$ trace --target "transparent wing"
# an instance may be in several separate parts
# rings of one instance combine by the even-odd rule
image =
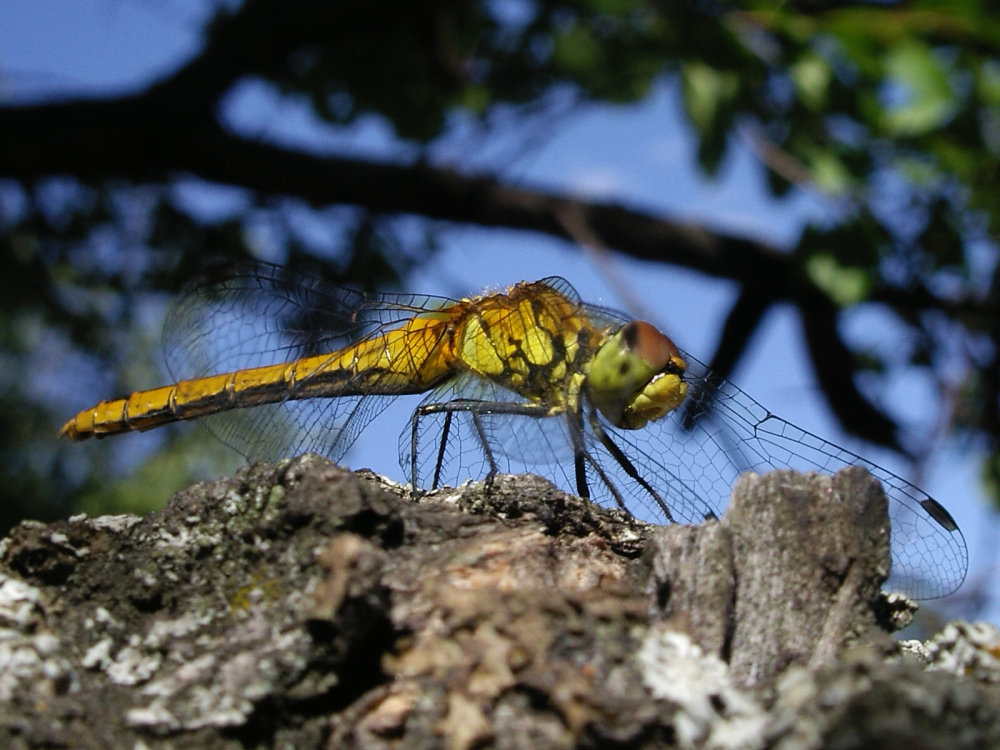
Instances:
[[[890,501],[893,559],[892,586],[919,598],[941,597],[960,586],[968,564],[964,538],[944,508],[905,480],[774,415],[734,385],[715,377],[696,359],[687,355],[689,394],[684,407],[638,431],[617,430],[600,420],[559,413],[545,418],[546,408],[488,381],[466,374],[431,392],[420,405],[417,418],[399,439],[403,471],[423,487],[452,484],[498,472],[539,471],[570,492],[578,492],[581,472],[592,499],[610,506],[623,504],[637,516],[654,521],[698,522],[723,510],[735,480],[743,471],[788,468],[831,472],[850,465],[862,465],[882,481]],[[224,278],[195,285],[181,299],[168,318],[164,335],[168,366],[177,379],[217,374],[331,352],[404,323],[415,315],[453,304],[450,299],[411,295],[364,295],[272,266],[244,266]],[[394,399],[394,395],[359,395],[297,400],[216,414],[204,420],[216,435],[251,459],[271,458],[313,450],[339,460],[363,428]],[[626,319],[619,312],[581,303],[575,291],[563,278],[544,281],[571,301],[598,327],[621,325]],[[451,407],[428,411],[434,404]]]
[[[164,326],[163,343],[167,366],[174,379],[181,380],[294,361],[303,357],[335,351],[384,330],[395,328],[415,315],[451,304],[451,300],[424,295],[364,294],[328,283],[315,277],[264,264],[244,264],[225,268],[190,285],[170,310]],[[392,402],[393,395],[363,395],[296,400],[291,390],[287,401],[212,414],[199,420],[217,437],[251,460],[273,459],[312,451],[340,460],[363,428]],[[306,387],[309,379],[303,378],[296,387]]]
[[[638,479],[610,452],[592,428],[573,415],[560,412],[544,417],[546,407],[527,402],[515,393],[467,374],[427,395],[400,437],[400,465],[407,476],[413,475],[417,486],[425,488],[455,485],[472,478],[481,479],[492,473],[539,473],[570,494],[582,491],[577,476],[577,445],[582,449],[581,467],[586,475],[586,490],[592,500],[609,508],[624,507],[639,518],[658,523],[677,521],[697,524],[714,515],[717,507],[704,502],[697,486],[686,484],[643,450],[641,441],[624,431],[613,438],[615,445],[627,449],[627,462],[640,471]],[[432,405],[447,406],[438,412],[422,414],[422,408]]]
[[[693,491],[719,513],[724,509],[735,481],[744,471],[764,472],[778,467],[831,473],[853,465],[863,466],[881,482],[889,500],[893,565],[889,581],[891,586],[921,600],[944,596],[959,588],[967,572],[968,554],[964,536],[944,507],[912,484],[880,466],[804,430],[770,412],[735,385],[715,375],[700,361],[683,351],[687,364],[688,396],[682,408],[637,432],[606,427],[644,474],[679,494],[675,516],[695,520],[685,509],[696,506],[684,498]],[[621,324],[629,320],[617,311],[593,305],[583,305],[591,319],[603,325]]]
[[[562,475],[567,464],[572,461],[572,449],[567,438],[562,419],[528,416],[517,411],[535,407],[519,395],[496,384],[469,374],[464,374],[427,394],[399,438],[400,465],[406,476],[413,479],[417,486],[428,489],[444,485],[456,485],[469,479],[482,479],[494,468],[499,473],[539,472],[550,479]],[[453,408],[421,415],[421,411],[431,405],[449,405]]]
[[[462,404],[462,408],[428,415],[419,421],[415,436],[411,425],[400,437],[401,465],[409,477],[414,444],[417,457],[416,484],[429,488],[487,476],[493,470],[503,473],[539,472],[568,492],[579,492],[573,444],[584,446],[586,483],[592,500],[611,508],[622,502],[632,514],[647,521],[697,523],[724,511],[737,478],[745,471],[763,472],[776,468],[831,472],[856,464],[864,467],[881,481],[889,499],[893,563],[889,585],[918,599],[938,598],[954,591],[963,581],[968,564],[964,537],[943,507],[911,484],[891,472],[773,415],[738,387],[715,376],[701,362],[685,354],[688,362],[689,405],[639,430],[616,429],[600,418],[577,420],[563,413],[548,417],[515,412],[516,408],[531,409],[518,395],[468,375],[430,394],[422,404]]]
[[[705,365],[685,353],[689,391],[685,406],[638,431],[613,430],[615,437],[647,476],[692,488],[714,508],[722,511],[737,477],[744,471],[764,472],[776,468],[833,472],[851,465],[863,466],[882,483],[889,500],[893,562],[889,586],[920,599],[941,597],[959,588],[967,569],[967,551],[964,537],[944,508],[910,483],[882,467],[803,430],[773,414],[733,384],[712,374]]]

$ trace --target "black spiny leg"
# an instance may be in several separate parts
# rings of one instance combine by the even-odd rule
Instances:
[[[568,431],[570,435],[572,444],[577,495],[584,499],[590,500],[590,492],[586,474],[586,461],[588,457],[584,443],[584,433],[581,416],[580,406],[566,414]]]
[[[660,495],[649,483],[646,479],[642,477],[631,461],[612,440],[601,424],[595,410],[591,409],[589,415],[589,420],[591,427],[602,444],[626,473],[630,477],[636,481],[657,503],[667,519],[671,522],[675,522],[667,504]],[[616,499],[619,494],[615,493]]]
[[[436,489],[440,481],[440,475],[444,460],[445,452],[454,412],[448,411],[446,414],[437,456],[431,489]],[[414,444],[413,449],[413,455],[414,467],[416,464],[416,447]]]
[[[589,488],[586,475],[586,467],[585,463],[586,455],[584,451],[575,447],[574,454],[575,474],[577,490],[577,494],[582,498],[586,499],[590,498]]]
[[[543,405],[530,403],[499,402],[481,401],[466,399],[458,399],[447,402],[423,404],[416,409],[413,416],[410,440],[410,466],[411,480],[416,490],[418,477],[418,455],[419,427],[421,419],[433,414],[444,414],[444,422],[437,453],[431,490],[439,486],[446,456],[445,454],[452,427],[452,422],[457,412],[465,412],[469,414],[479,443],[489,463],[489,472],[486,478],[487,484],[499,473],[498,466],[481,418],[485,414],[504,414],[525,416],[535,418],[548,418],[553,416],[548,408]]]
[[[583,498],[589,500],[590,494],[586,476],[586,463],[589,463],[611,493],[620,508],[631,515],[620,492],[612,480],[586,449],[584,442],[584,431],[580,412],[578,411],[569,416],[569,428],[574,450],[574,458],[578,495]]]
[[[496,462],[480,420],[480,412],[475,410],[470,410],[470,412],[480,445],[488,460],[490,468],[485,479],[485,486],[488,493],[492,489],[493,481],[498,472]]]

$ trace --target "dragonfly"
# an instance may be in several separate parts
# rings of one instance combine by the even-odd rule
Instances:
[[[433,489],[502,473],[532,472],[544,475],[565,490],[653,523],[699,523],[719,516],[740,473],[783,468],[829,472],[859,464],[881,481],[889,500],[893,560],[888,587],[922,600],[944,596],[959,588],[967,572],[967,548],[961,531],[944,506],[901,477],[770,412],[737,386],[720,377],[652,325],[605,307],[583,302],[569,282],[558,277],[514,284],[505,290],[462,299],[425,295],[359,292],[277,266],[250,263],[190,285],[167,314],[163,335],[166,362],[175,383],[100,403],[68,420],[60,435],[75,440],[149,429],[172,422],[198,418],[219,438],[251,460],[270,460],[312,451],[340,461],[365,428],[399,396],[424,394],[399,438],[400,464],[415,488]]]

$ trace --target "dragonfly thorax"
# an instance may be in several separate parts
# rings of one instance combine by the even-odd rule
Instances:
[[[648,323],[636,321],[625,325],[600,346],[594,356],[587,378],[587,391],[598,410],[616,426],[631,429],[638,429],[676,409],[683,402],[688,387],[682,378],[687,365],[670,339]]]

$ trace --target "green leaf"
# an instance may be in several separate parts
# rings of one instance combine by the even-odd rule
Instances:
[[[949,83],[947,72],[943,63],[937,59],[928,45],[915,39],[905,39],[892,47],[887,53],[884,60],[884,71],[891,85],[900,88],[904,101],[887,105],[882,118],[882,125],[891,136],[913,136],[925,134],[945,124],[956,110],[956,99]]]
[[[994,60],[987,60],[979,67],[976,82],[977,93],[981,103],[989,105],[1000,105],[1000,63]]]
[[[868,297],[871,287],[871,279],[869,273],[860,268],[841,265],[832,253],[815,253],[806,260],[805,269],[808,277],[838,305],[844,307],[859,303]]]
[[[852,185],[852,176],[848,168],[833,150],[826,148],[817,148],[810,154],[808,162],[812,179],[819,188],[828,194],[841,194],[847,192]]]
[[[717,122],[724,110],[728,109],[739,90],[739,77],[734,71],[720,71],[697,61],[689,61],[683,65],[682,76],[683,95],[688,115],[699,132],[706,133],[716,128]]]
[[[830,65],[821,57],[810,52],[803,55],[790,69],[791,78],[795,86],[796,92],[800,100],[807,109],[814,112],[821,110],[827,103],[829,87],[832,79],[832,71]]]
[[[604,56],[604,51],[598,39],[596,39],[591,29],[581,24],[576,24],[554,37],[553,61],[557,67],[568,73],[576,75],[588,75],[601,64]]]

